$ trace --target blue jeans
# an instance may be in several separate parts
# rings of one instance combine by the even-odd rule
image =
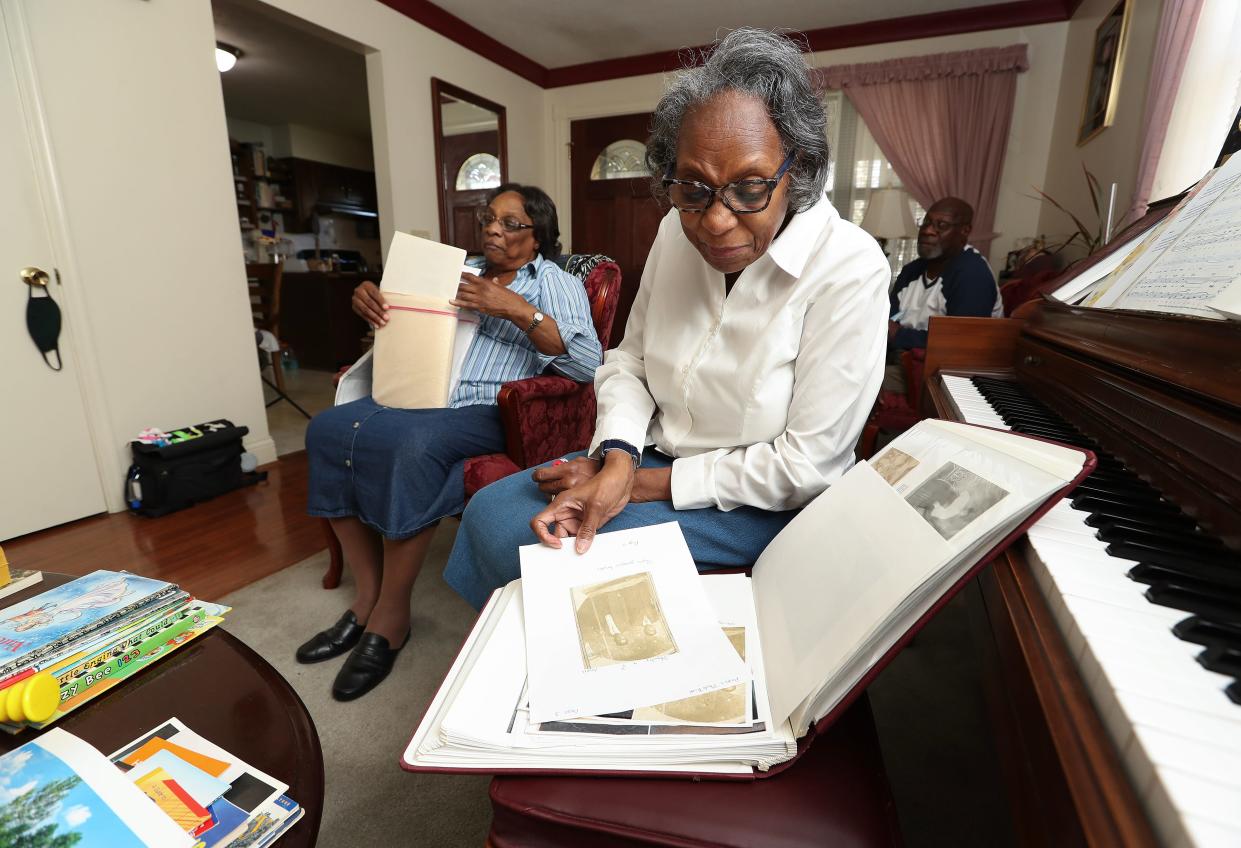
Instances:
[[[446,582],[475,608],[482,608],[493,591],[520,576],[518,546],[538,543],[528,522],[547,505],[548,499],[537,487],[529,470],[519,472],[485,487],[468,501],[444,575]],[[605,525],[601,532],[628,529],[677,520],[699,570],[726,567],[750,567],[772,539],[797,514],[798,510],[774,512],[746,506],[728,512],[712,508],[676,510],[669,500],[643,503],[631,503]],[[643,468],[668,467],[672,460],[648,448],[643,457]]]

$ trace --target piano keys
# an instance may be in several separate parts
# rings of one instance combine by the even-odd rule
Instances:
[[[1171,316],[1084,309],[1044,301],[1023,320],[933,319],[927,355],[926,401],[939,417],[1011,429],[1091,448],[1100,458],[1099,470],[1029,530],[1025,544],[1015,547],[978,580],[984,610],[979,623],[990,642],[998,745],[1011,766],[1015,821],[1027,844],[1241,846],[1241,481],[1241,324]]]

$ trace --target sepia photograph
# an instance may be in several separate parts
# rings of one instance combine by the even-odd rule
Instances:
[[[664,722],[683,722],[699,724],[741,724],[749,721],[748,686],[741,684],[657,705],[634,709],[632,718],[637,721]],[[741,658],[745,660],[745,628],[740,626],[728,626],[721,628]]]
[[[570,592],[584,667],[588,670],[676,654],[678,649],[664,617],[654,583],[648,571],[612,580],[571,588]]]
[[[915,458],[895,448],[890,448],[872,462],[872,467],[888,484],[894,486],[920,463]]]
[[[1009,494],[1005,489],[954,463],[948,462],[905,498],[944,539],[950,540],[985,511]]]

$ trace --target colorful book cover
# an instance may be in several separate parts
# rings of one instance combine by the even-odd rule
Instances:
[[[209,828],[212,822],[210,814],[187,793],[171,776],[165,769],[157,768],[138,778],[133,783],[149,798],[182,830],[192,836],[197,836]]]
[[[0,758],[0,844],[15,846],[53,845],[80,848],[115,848],[119,846],[148,846],[152,848],[190,848],[195,842],[162,813],[101,754],[90,745],[62,730],[54,729]]]
[[[179,591],[175,585],[122,572],[98,571],[61,585],[0,611],[0,677],[9,676],[23,661],[36,659],[141,609],[155,599]]]
[[[227,846],[242,830],[248,817],[247,813],[224,798],[219,798],[207,807],[213,822],[208,829],[199,835],[195,848],[215,848],[215,846]]]

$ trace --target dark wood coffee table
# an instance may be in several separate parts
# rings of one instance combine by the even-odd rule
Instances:
[[[304,808],[305,815],[276,844],[282,848],[309,848],[316,843],[323,805],[324,773],[321,747],[315,725],[299,696],[270,664],[239,640],[217,627],[157,662],[52,725],[77,735],[106,755],[173,716],[180,719],[195,732],[275,778],[289,784],[288,795]],[[73,578],[45,572],[43,582],[0,601],[1,609]],[[0,754],[6,753],[39,735],[30,729],[14,736],[0,732]]]

